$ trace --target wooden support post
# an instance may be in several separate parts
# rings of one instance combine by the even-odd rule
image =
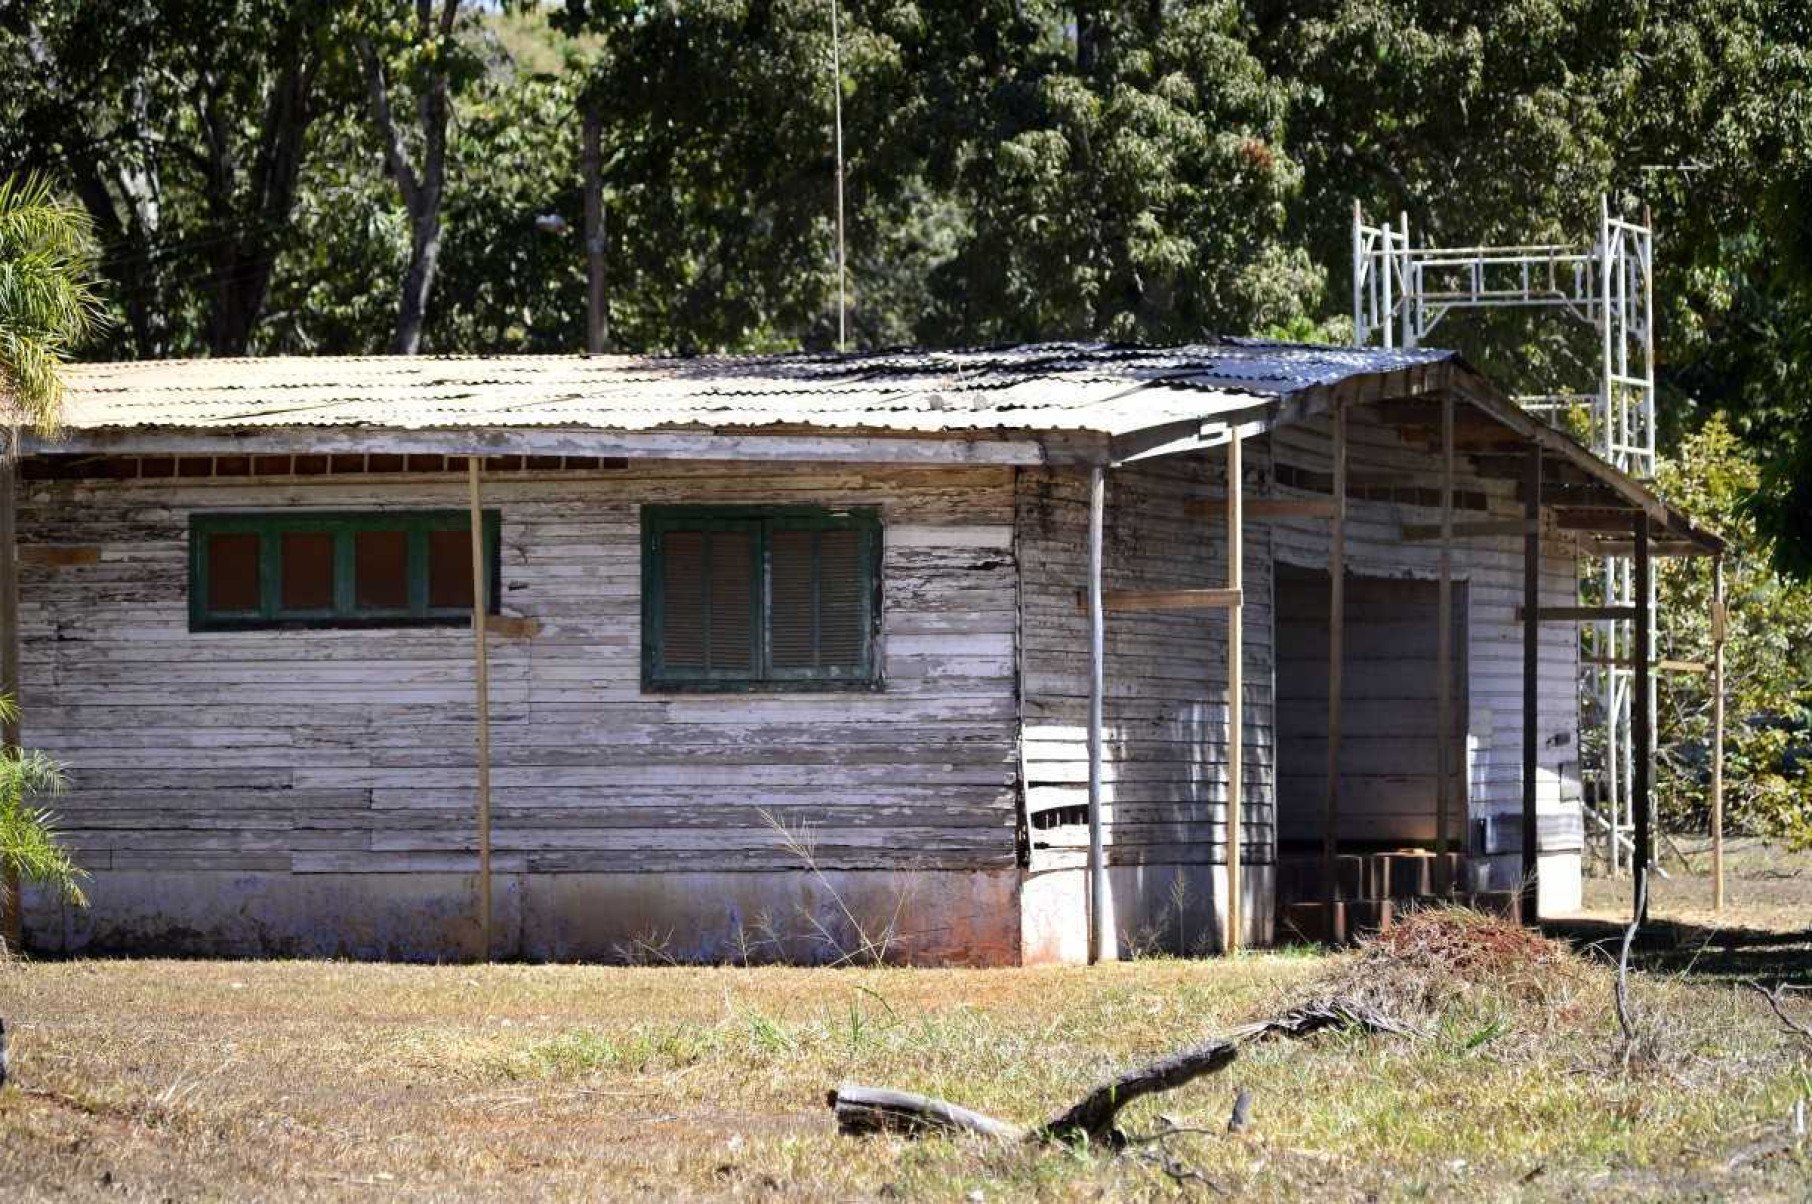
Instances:
[[[476,768],[476,814],[478,845],[478,907],[483,961],[489,961],[493,953],[492,926],[490,732],[489,718],[488,653],[486,625],[489,597],[483,516],[480,494],[481,458],[467,457],[473,596],[472,620],[475,666]]]
[[[1227,588],[1236,597],[1227,612],[1228,741],[1227,836],[1228,905],[1223,947],[1226,954],[1236,953],[1242,944],[1244,915],[1242,859],[1243,781],[1243,473],[1241,439],[1235,434],[1227,447]]]
[[[604,215],[602,199],[601,144],[603,117],[601,100],[588,92],[583,101],[581,159],[588,291],[587,322],[587,351],[591,354],[602,354],[608,340],[608,324],[604,264]]]
[[[1347,498],[1347,426],[1345,406],[1337,399],[1331,410],[1332,437],[1331,464],[1333,512],[1331,518],[1329,560],[1330,590],[1329,600],[1328,699],[1325,801],[1322,865],[1325,895],[1328,906],[1328,932],[1333,932],[1333,905],[1339,894],[1336,872],[1340,805],[1340,759],[1344,657],[1344,611],[1345,537]]]
[[[1653,656],[1651,593],[1650,520],[1646,512],[1638,512],[1634,520],[1635,548],[1633,594],[1636,603],[1634,665],[1631,701],[1634,762],[1631,796],[1635,832],[1634,875],[1635,923],[1646,923],[1648,915],[1647,880],[1654,857],[1651,825],[1652,729],[1651,661]]]
[[[1439,559],[1437,661],[1436,854],[1444,858],[1448,850],[1452,787],[1452,554],[1454,473],[1454,401],[1450,392],[1442,397],[1441,541]]]
[[[1108,923],[1108,884],[1102,816],[1102,784],[1105,666],[1104,549],[1105,465],[1094,465],[1090,477],[1088,568],[1088,612],[1090,647],[1090,673],[1087,744],[1088,761],[1089,911],[1088,961],[1092,964],[1099,962],[1112,947]]]
[[[20,652],[18,570],[16,532],[17,431],[9,437],[0,431],[0,694],[20,702]],[[0,881],[0,940],[8,950],[16,951],[22,946],[22,905],[21,882],[10,866]],[[0,757],[17,757],[20,745],[20,728],[17,718],[0,725]]]
[[[1542,484],[1542,456],[1539,444],[1531,444],[1527,452],[1525,510],[1529,525],[1525,535],[1524,558],[1522,745],[1522,915],[1525,922],[1533,924],[1539,920],[1539,849],[1537,816],[1539,732],[1540,581],[1541,559],[1540,515]]]
[[[1723,762],[1725,727],[1725,643],[1727,632],[1727,616],[1723,560],[1721,554],[1713,562],[1713,590],[1711,624],[1712,646],[1711,679],[1712,701],[1712,746],[1710,816],[1712,845],[1713,911],[1721,911],[1724,905],[1723,822]]]

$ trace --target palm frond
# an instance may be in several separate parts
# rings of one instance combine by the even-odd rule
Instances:
[[[0,182],[0,424],[11,427],[27,424],[47,433],[57,427],[63,398],[61,366],[71,349],[100,325],[104,316],[92,283],[96,246],[87,212],[58,196],[46,178],[28,175]]]

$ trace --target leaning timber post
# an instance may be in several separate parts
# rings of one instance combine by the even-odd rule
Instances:
[[[1328,696],[1325,803],[1322,861],[1327,914],[1325,931],[1331,939],[1337,931],[1333,914],[1340,894],[1337,876],[1338,832],[1340,806],[1339,762],[1341,741],[1344,655],[1344,579],[1345,575],[1347,484],[1347,425],[1345,407],[1338,398],[1332,404],[1332,444],[1331,451],[1332,505],[1329,560],[1330,593],[1329,597]]]
[[[1533,924],[1539,921],[1539,850],[1537,799],[1538,795],[1540,608],[1542,457],[1540,445],[1532,442],[1528,454],[1525,484],[1525,512],[1523,638],[1521,851],[1522,867],[1522,915],[1525,922]]]
[[[1225,954],[1236,953],[1241,946],[1244,930],[1242,857],[1243,783],[1243,485],[1242,446],[1237,430],[1228,443],[1226,472],[1228,585],[1232,598],[1228,611],[1227,662],[1228,692],[1227,746],[1228,750],[1227,833],[1228,910],[1223,945]]]
[[[1094,965],[1114,948],[1109,929],[1108,881],[1104,844],[1102,809],[1103,721],[1105,684],[1104,553],[1105,466],[1098,464],[1091,467],[1089,504],[1088,601],[1090,660],[1087,745],[1088,757],[1089,890],[1090,894],[1088,960]]]
[[[19,433],[16,428],[8,434],[0,431],[0,450],[0,693],[18,703],[20,687],[19,585],[16,534],[17,480]],[[21,884],[16,870],[9,865],[0,884],[0,941],[6,949],[16,951],[21,947],[23,926]],[[17,757],[20,745],[19,721],[15,717],[0,725],[0,756]]]
[[[1435,849],[1440,865],[1444,865],[1448,849],[1452,788],[1452,572],[1454,467],[1454,400],[1450,392],[1442,397],[1441,540],[1439,554],[1437,661],[1436,767],[1437,771]]]
[[[491,795],[487,625],[489,595],[483,517],[480,492],[481,458],[473,455],[468,458],[468,491],[473,595],[472,622],[474,640],[476,756],[476,812],[478,859],[477,907],[481,940],[481,961],[490,961],[492,954]]]
[[[1635,810],[1634,923],[1646,923],[1648,916],[1647,880],[1653,860],[1651,819],[1653,762],[1652,753],[1652,642],[1653,620],[1651,601],[1650,518],[1645,511],[1637,514],[1634,521],[1634,596],[1635,603],[1634,678],[1632,690],[1634,768],[1631,799]]]
[[[1712,577],[1713,593],[1711,613],[1712,657],[1712,747],[1710,801],[1710,819],[1712,844],[1713,910],[1721,911],[1724,904],[1723,825],[1723,767],[1725,724],[1725,649],[1727,618],[1723,557],[1720,553],[1713,561]]]

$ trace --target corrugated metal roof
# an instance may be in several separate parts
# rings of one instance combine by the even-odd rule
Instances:
[[[637,431],[692,427],[794,426],[923,432],[987,430],[1082,431],[1116,435],[1231,410],[1353,377],[1442,362],[1452,353],[1335,348],[1232,339],[1170,348],[1058,343],[969,351],[663,358],[629,356],[303,357],[124,362],[70,366],[63,424],[76,431],[131,428],[228,429],[317,426],[411,429],[547,427]]]

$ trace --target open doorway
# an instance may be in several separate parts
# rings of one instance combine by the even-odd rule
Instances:
[[[1344,664],[1338,838],[1343,854],[1434,847],[1437,811],[1438,584],[1432,581],[1347,575],[1345,586]],[[1330,579],[1326,571],[1278,565],[1275,578],[1276,706],[1278,837],[1280,856],[1318,852],[1323,839],[1326,799]],[[1451,738],[1450,848],[1466,849],[1464,719],[1467,712],[1467,590],[1463,581],[1453,582],[1452,701],[1456,718]]]

